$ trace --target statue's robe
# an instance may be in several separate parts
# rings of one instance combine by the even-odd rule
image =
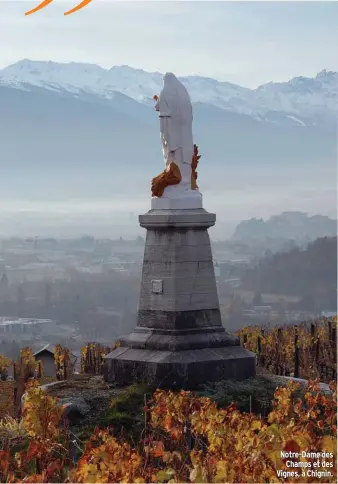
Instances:
[[[190,97],[184,85],[171,73],[167,73],[164,77],[164,85],[156,104],[155,109],[159,111],[160,125],[160,133],[165,164],[165,170],[159,175],[152,180],[152,196],[162,197],[164,190],[167,186],[180,184],[180,187],[185,190],[197,189],[196,179],[197,177],[195,163],[192,171],[192,164],[194,153],[192,126],[193,117]]]
[[[172,73],[167,73],[164,77],[164,85],[160,95],[158,103],[160,122],[160,129],[164,155],[166,159],[166,166],[170,161],[174,161],[180,167],[181,162],[191,165],[193,153],[193,143],[192,124],[193,118],[192,111],[192,107],[189,95],[183,84]]]

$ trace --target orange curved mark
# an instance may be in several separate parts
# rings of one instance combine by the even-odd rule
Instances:
[[[64,13],[64,15],[68,15],[73,13],[81,9],[89,4],[93,0],[82,0],[82,2],[70,10]],[[51,1],[53,0],[49,0],[47,1]]]
[[[29,11],[25,13],[26,16],[34,13],[44,8],[50,4],[54,0],[43,0],[38,6]]]

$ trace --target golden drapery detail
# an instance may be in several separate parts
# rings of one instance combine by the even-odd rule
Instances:
[[[201,155],[198,155],[198,147],[195,143],[194,146],[194,152],[193,154],[191,168],[192,166],[191,179],[191,189],[194,190],[198,189],[198,186],[196,181],[198,175],[196,169],[197,171],[197,167],[200,157],[201,159]]]
[[[154,197],[162,197],[165,188],[170,185],[174,185],[179,184],[182,178],[180,170],[177,164],[172,161],[167,168],[161,173],[159,175],[152,179],[151,188],[153,198]]]
[[[170,185],[175,185],[180,183],[182,178],[180,170],[178,166],[175,162],[171,162],[169,166],[161,173],[159,175],[152,179],[151,188],[153,198],[154,197],[162,197],[165,188]],[[197,168],[201,155],[198,154],[198,146],[194,143],[194,149],[192,158],[191,169],[191,190],[198,190],[197,179],[198,175],[197,172]],[[154,96],[154,100],[158,100],[158,96]]]

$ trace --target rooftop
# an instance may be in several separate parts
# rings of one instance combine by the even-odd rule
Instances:
[[[4,326],[20,324],[30,325],[35,324],[46,324],[54,322],[52,321],[54,320],[46,319],[25,318],[16,318],[4,317],[0,317],[0,326]]]

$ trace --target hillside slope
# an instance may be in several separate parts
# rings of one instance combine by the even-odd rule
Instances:
[[[243,287],[262,293],[270,293],[294,295],[303,297],[308,309],[328,308],[333,310],[337,308],[337,237],[324,237],[312,242],[304,249],[297,247],[288,252],[282,252],[264,257],[254,269],[249,270],[243,280]]]

